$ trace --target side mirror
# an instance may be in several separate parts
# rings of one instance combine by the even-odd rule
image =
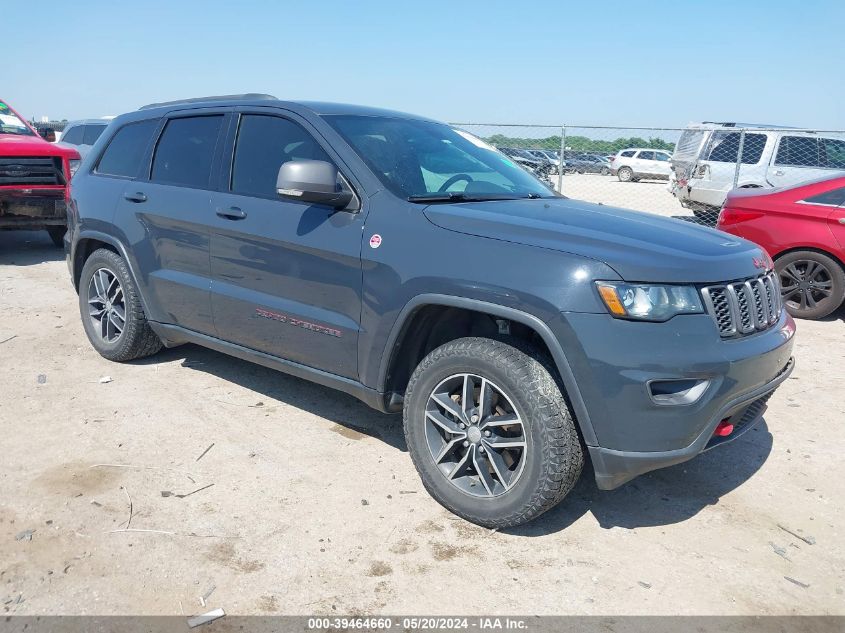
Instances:
[[[56,131],[52,128],[45,128],[41,133],[42,138],[48,142],[52,143],[56,141]]]
[[[338,183],[338,170],[333,164],[324,161],[310,160],[295,160],[283,163],[279,169],[276,186],[279,196],[289,199],[325,205],[338,209],[346,207],[353,198],[352,192],[340,190]]]

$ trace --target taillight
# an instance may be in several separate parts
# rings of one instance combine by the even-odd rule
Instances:
[[[721,211],[718,220],[718,226],[724,226],[733,225],[762,217],[764,213],[760,211],[755,211],[725,207]]]

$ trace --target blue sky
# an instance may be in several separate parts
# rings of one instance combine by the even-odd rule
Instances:
[[[283,98],[351,102],[403,110],[445,120],[507,123],[682,126],[694,120],[733,120],[845,130],[845,82],[842,71],[845,1],[665,1],[614,2],[428,0],[424,2],[382,1],[238,2],[210,0],[107,2],[80,0],[40,4],[24,29],[14,20],[0,20],[0,41],[3,51],[0,96],[26,116],[76,118],[120,113],[154,101],[212,94],[267,92]]]

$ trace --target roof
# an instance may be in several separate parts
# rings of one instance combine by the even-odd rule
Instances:
[[[108,125],[114,117],[108,116],[110,117],[92,118],[75,120],[69,121],[65,123],[65,129],[71,126],[80,125]]]
[[[310,101],[285,101],[268,94],[253,93],[246,94],[211,96],[148,104],[143,106],[139,110],[150,110],[162,108],[199,105],[206,106],[224,106],[247,105],[276,106],[295,110],[306,109],[319,116],[342,115],[371,116],[423,120],[432,120],[425,117],[402,112],[365,106],[337,103]]]

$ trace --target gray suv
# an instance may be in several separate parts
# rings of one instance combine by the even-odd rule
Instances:
[[[644,472],[682,462],[736,437],[759,421],[771,394],[791,373],[794,323],[783,309],[770,258],[754,244],[690,223],[562,198],[479,138],[448,125],[402,113],[344,105],[282,102],[264,94],[154,104],[117,118],[95,144],[74,177],[66,238],[67,260],[88,339],[101,355],[115,361],[130,361],[185,342],[198,344],[348,392],[381,412],[403,412],[407,446],[425,487],[444,507],[469,520],[493,528],[528,522],[561,501],[579,478],[587,451],[600,489],[614,489]]]

